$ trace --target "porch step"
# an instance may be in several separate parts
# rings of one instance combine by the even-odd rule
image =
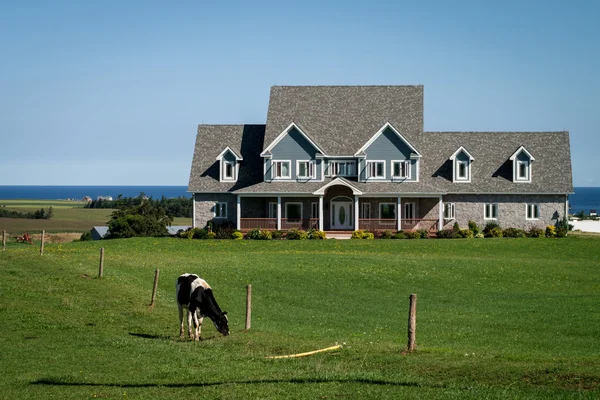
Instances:
[[[329,239],[351,239],[352,233],[342,232],[326,232],[326,237]]]

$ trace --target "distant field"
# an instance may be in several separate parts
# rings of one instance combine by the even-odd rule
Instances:
[[[12,235],[21,234],[27,231],[33,231],[44,230],[52,232],[82,232],[91,230],[93,226],[105,226],[110,219],[113,209],[89,209],[83,208],[86,202],[59,200],[0,200],[0,207],[6,207],[6,209],[24,213],[33,212],[42,208],[47,209],[53,207],[53,218],[49,220],[21,219],[17,218],[0,218],[0,231],[5,230]],[[190,218],[175,218],[173,225],[191,225],[192,222]]]
[[[98,279],[99,242],[48,244],[42,257],[37,247],[13,243],[0,256],[0,398],[13,399],[187,399],[589,399],[600,399],[600,283],[599,238],[581,236],[562,239],[529,239],[252,241],[145,238],[105,241],[104,278]],[[180,341],[174,282],[183,271],[201,274],[212,286],[220,306],[229,313],[231,336],[219,336],[211,322],[205,318],[202,342]],[[417,293],[417,353],[406,355],[408,294]],[[295,359],[265,360],[265,356],[300,353],[338,344],[344,344],[341,350]],[[246,284],[252,283],[252,329],[244,331]],[[155,268],[161,269],[155,308],[149,308]]]

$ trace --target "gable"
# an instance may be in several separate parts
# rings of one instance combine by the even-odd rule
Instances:
[[[307,142],[315,151],[315,155],[318,151],[318,153],[324,153],[321,149],[298,125],[293,122],[287,126],[287,128],[282,131],[264,150],[260,156],[267,157],[271,156],[274,148],[278,146],[280,142],[291,136],[293,140],[306,149],[307,149],[306,144]]]
[[[318,149],[309,141],[305,135],[300,132],[297,128],[294,127],[288,131],[286,135],[281,138],[270,150],[273,159],[281,159],[298,160],[315,159],[316,154],[318,153]]]
[[[365,153],[368,159],[398,159],[401,154],[403,159],[408,159],[422,156],[421,155],[391,124],[387,123],[376,133],[357,151],[355,155]]]

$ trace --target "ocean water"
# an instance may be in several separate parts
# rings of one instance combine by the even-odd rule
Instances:
[[[155,199],[159,199],[163,196],[168,198],[177,197],[191,197],[191,193],[187,193],[187,186],[24,186],[4,186],[0,185],[0,199],[31,199],[46,200],[65,199],[69,198],[74,199],[81,199],[85,196],[90,196],[93,200],[100,196],[111,196],[115,199],[120,193],[124,197],[134,197],[139,195],[143,192],[146,195]],[[593,210],[600,212],[600,187],[574,187],[575,193],[569,196],[570,210],[571,213],[576,213],[583,210],[586,214]]]
[[[112,196],[114,200],[119,194],[125,197],[134,197],[139,196],[142,192],[147,196],[156,199],[160,199],[163,195],[167,198],[186,197],[190,198],[192,194],[187,192],[187,186],[28,186],[24,185],[12,186],[4,186],[0,185],[0,199],[19,199],[42,200],[75,199],[80,200],[85,196],[89,196],[95,200],[99,196]]]

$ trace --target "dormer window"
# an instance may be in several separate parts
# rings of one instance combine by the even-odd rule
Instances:
[[[313,161],[302,161],[298,160],[296,170],[297,174],[297,178],[308,179],[313,178],[314,180],[315,176],[315,172],[314,163]]]
[[[219,180],[222,182],[237,181],[238,172],[239,168],[239,162],[243,159],[238,154],[229,147],[226,147],[219,155],[216,159],[220,163],[219,176]]]
[[[522,145],[510,158],[511,161],[513,161],[513,182],[531,183],[532,167],[532,163],[535,159]]]
[[[461,146],[449,159],[452,163],[453,171],[453,182],[471,182],[471,165],[474,159],[470,154],[465,148]]]

